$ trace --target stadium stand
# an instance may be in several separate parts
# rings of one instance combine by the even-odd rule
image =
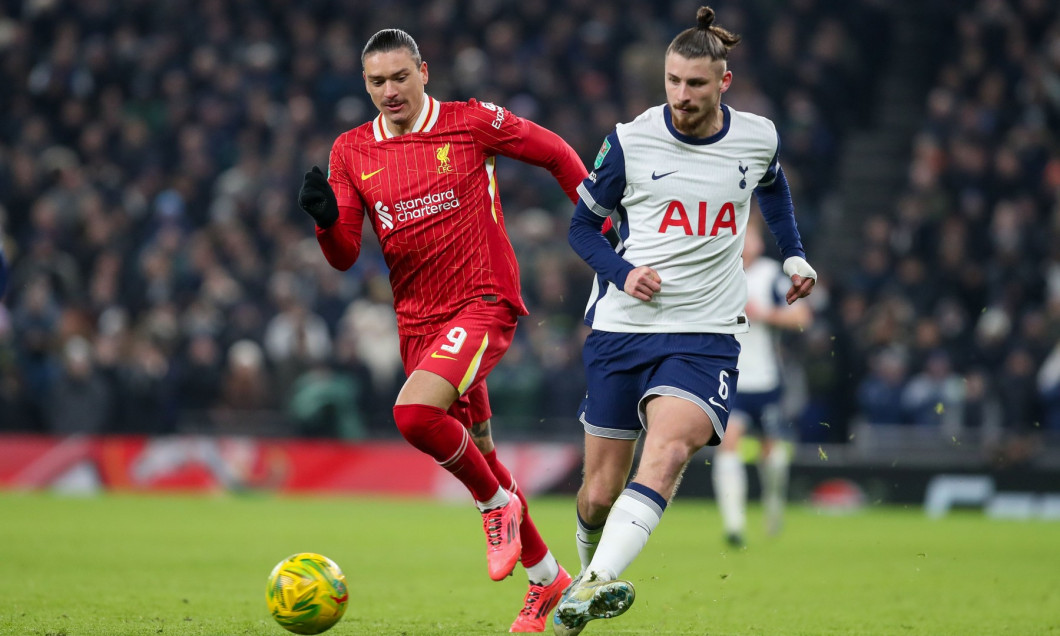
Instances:
[[[588,164],[613,125],[662,100],[661,51],[694,13],[695,3],[589,2],[585,0],[478,3],[217,1],[205,3],[53,0],[0,5],[0,229],[11,267],[9,288],[0,308],[0,430],[46,432],[196,432],[355,437],[393,436],[390,408],[401,374],[385,265],[370,243],[349,273],[328,268],[294,199],[304,168],[325,162],[331,139],[374,114],[360,78],[359,52],[369,34],[396,25],[414,34],[433,73],[427,91],[441,99],[479,98],[503,105],[562,134]],[[786,339],[801,433],[808,442],[845,443],[864,425],[935,426],[949,436],[975,429],[994,445],[1060,424],[1060,164],[1054,154],[1060,115],[1060,19],[1047,0],[964,3],[928,0],[907,11],[882,0],[799,0],[784,4],[757,0],[714,2],[721,23],[737,32],[755,33],[729,60],[737,78],[726,102],[775,119],[807,249],[823,278],[813,299],[822,318],[811,332]],[[509,434],[577,437],[573,416],[582,391],[580,318],[591,274],[564,241],[570,205],[544,172],[503,160],[497,165],[509,230],[524,268],[524,294],[531,312],[490,382],[495,411]]]

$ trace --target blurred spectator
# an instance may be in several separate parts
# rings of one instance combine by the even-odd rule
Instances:
[[[894,348],[878,351],[870,360],[868,373],[857,388],[858,401],[860,412],[867,423],[879,425],[901,424],[907,420],[903,406],[902,397],[905,392],[907,379],[905,353]]]
[[[326,322],[318,315],[310,311],[300,289],[301,284],[292,272],[278,271],[273,276],[269,284],[271,300],[277,311],[266,325],[264,336],[264,346],[280,387],[289,387],[308,367],[326,360],[331,353],[331,338]]]
[[[963,397],[963,380],[953,371],[949,356],[943,351],[934,351],[928,355],[921,372],[914,374],[907,383],[901,394],[901,405],[910,423],[918,425],[937,425],[946,433],[954,434],[959,430]]]
[[[222,380],[222,367],[221,350],[219,344],[213,336],[207,333],[198,333],[191,336],[189,342],[177,358],[175,387],[179,400],[179,410],[187,415],[185,419],[200,419],[211,408],[216,405],[221,394]]]
[[[228,349],[227,364],[223,373],[221,399],[218,405],[219,411],[251,411],[275,408],[276,404],[274,390],[268,377],[263,351],[257,343],[249,340],[239,340]]]
[[[357,384],[351,375],[339,372],[324,365],[318,365],[309,369],[295,381],[289,406],[290,413],[297,425],[297,434],[308,437],[331,437],[345,439],[355,439],[364,437],[367,431],[362,417],[365,412],[359,404],[366,387]]]
[[[61,434],[106,432],[110,424],[111,402],[115,397],[96,370],[92,358],[91,345],[83,337],[75,336],[66,342],[63,348],[63,372],[47,397],[47,430],[52,433]]]
[[[1058,341],[1041,367],[1037,379],[1037,389],[1043,403],[1043,418],[1042,425],[1048,430],[1060,434],[1060,341]]]
[[[962,432],[977,435],[981,447],[996,447],[999,442],[1004,424],[1004,412],[1002,404],[988,385],[988,374],[981,370],[973,369],[965,375],[965,387],[962,414]]]

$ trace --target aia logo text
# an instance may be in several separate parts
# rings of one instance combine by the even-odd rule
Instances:
[[[703,201],[699,202],[693,218],[686,209],[682,202],[674,200],[669,203],[658,231],[664,234],[672,230],[680,231],[689,236],[717,236],[721,233],[728,232],[736,237],[737,231],[735,205],[731,202],[726,202],[713,214],[709,214],[707,202]]]

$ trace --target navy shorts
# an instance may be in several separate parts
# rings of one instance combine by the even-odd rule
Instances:
[[[587,380],[587,391],[579,411],[579,419],[588,435],[615,439],[637,439],[647,424],[645,412],[646,398],[656,395],[676,396],[699,405],[712,421],[716,433],[710,443],[715,446],[723,437],[738,379],[737,363],[740,350],[739,342],[730,334],[615,333],[593,330],[584,342],[583,357]]]
[[[770,438],[787,439],[794,435],[790,425],[785,426],[781,404],[782,390],[778,388],[771,391],[754,393],[739,392],[733,403],[733,413],[741,415],[743,419],[747,421],[748,431],[757,431]]]

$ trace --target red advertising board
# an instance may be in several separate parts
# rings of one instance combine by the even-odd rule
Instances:
[[[66,492],[264,490],[286,493],[376,494],[454,497],[467,496],[463,486],[430,458],[402,441],[345,442],[334,440],[307,440],[198,436],[143,437],[131,436],[76,436],[0,435],[0,488],[24,490],[56,489]],[[528,496],[546,491],[568,476],[581,460],[580,448],[571,444],[528,443],[498,446],[498,453]]]

